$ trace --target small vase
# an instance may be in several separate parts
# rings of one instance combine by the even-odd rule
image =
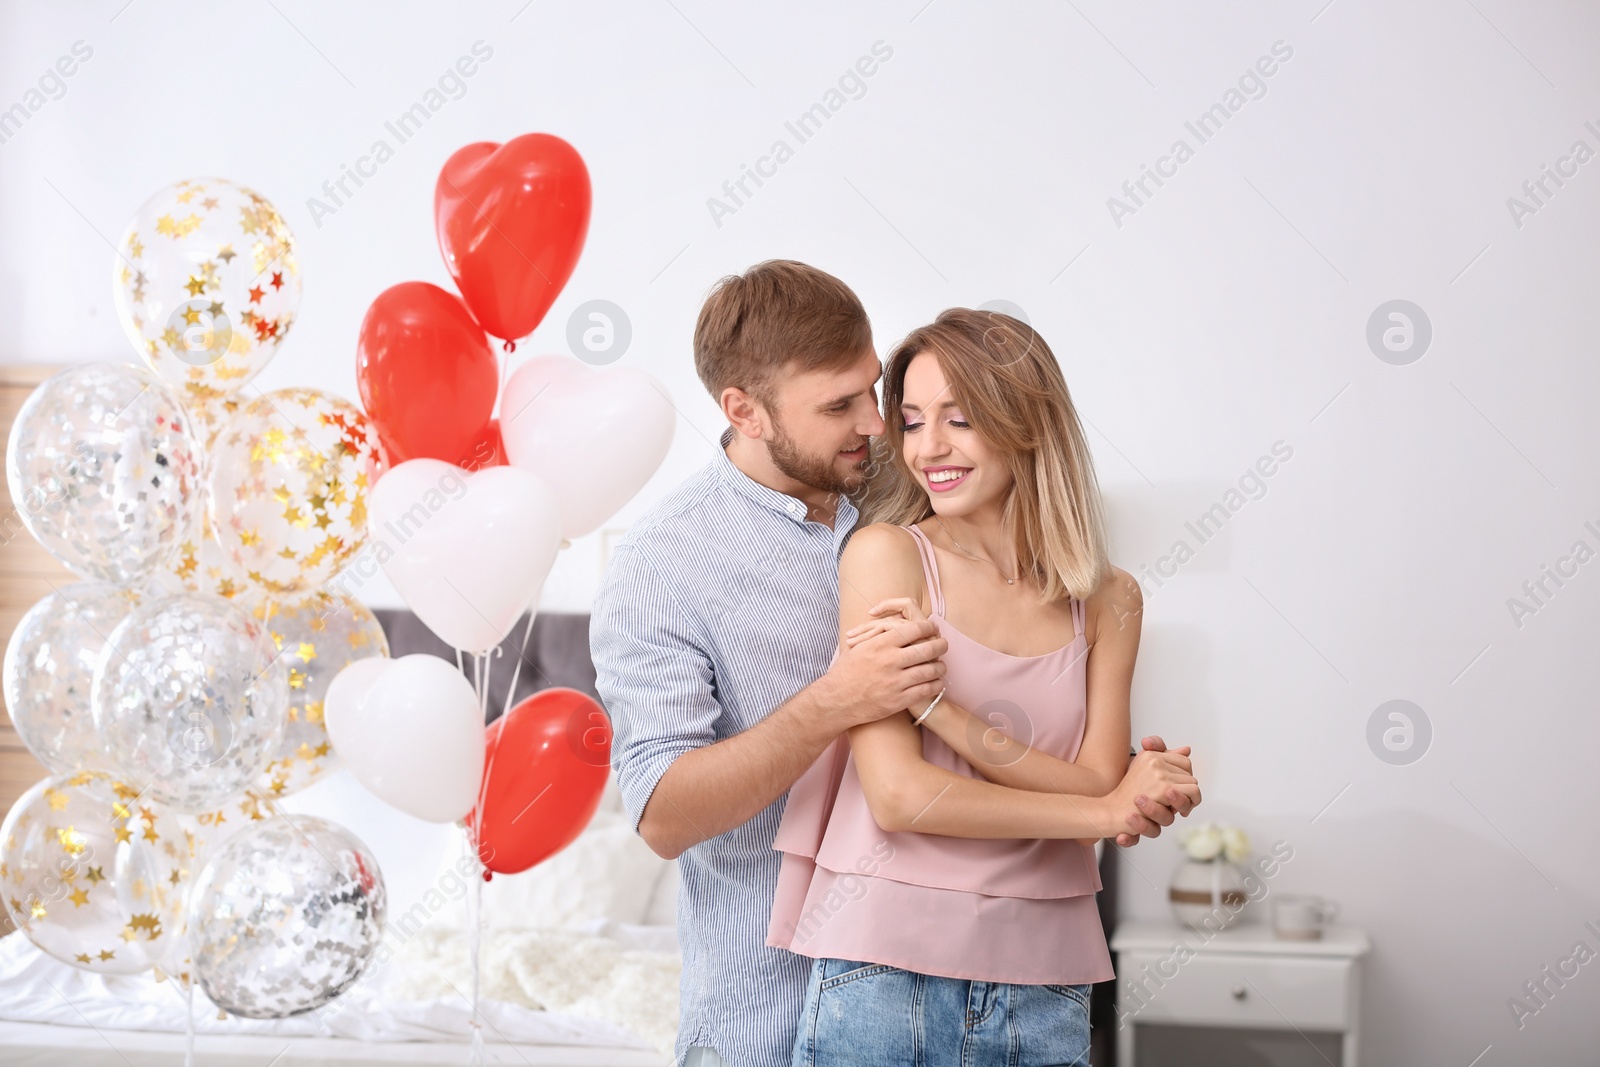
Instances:
[[[1248,901],[1244,877],[1239,867],[1229,861],[1219,858],[1209,861],[1186,859],[1175,871],[1169,891],[1169,898],[1175,915],[1180,922],[1202,932],[1215,932],[1228,926],[1238,918]]]

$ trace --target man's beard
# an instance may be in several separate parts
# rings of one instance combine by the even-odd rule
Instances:
[[[780,423],[773,419],[773,436],[766,441],[769,456],[775,468],[788,477],[812,488],[848,496],[858,491],[866,480],[866,466],[870,455],[853,467],[849,475],[841,475],[831,460],[804,454],[784,431]]]

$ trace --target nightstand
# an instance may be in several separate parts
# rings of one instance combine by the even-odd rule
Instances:
[[[1371,947],[1365,932],[1349,927],[1331,927],[1319,941],[1277,940],[1267,924],[1240,924],[1213,934],[1172,923],[1126,922],[1118,925],[1109,946],[1117,955],[1118,1067],[1135,1067],[1135,1038],[1141,1028],[1153,1026],[1226,1027],[1244,1029],[1332,1033],[1340,1036],[1343,1067],[1356,1067],[1358,1061],[1361,960]]]

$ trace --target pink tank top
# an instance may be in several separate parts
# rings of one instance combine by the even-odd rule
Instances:
[[[784,853],[766,943],[804,955],[882,963],[925,974],[1000,982],[1077,984],[1109,980],[1113,972],[1094,896],[1102,887],[1092,845],[1057,839],[986,840],[883,830],[876,824],[864,795],[846,735],[839,736],[791,787],[773,847]],[[1040,656],[1018,657],[992,650],[953,628],[947,620],[934,549],[917,526],[907,526],[919,549],[934,616],[950,647],[945,657],[947,697],[1017,739],[1059,758],[1075,760],[1086,727],[1086,646],[1082,601],[1073,601],[1074,638],[1068,645]],[[922,752],[927,762],[968,777],[983,777],[931,730],[922,730]]]

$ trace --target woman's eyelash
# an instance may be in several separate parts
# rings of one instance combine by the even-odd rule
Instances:
[[[911,432],[921,427],[923,423],[908,423],[901,426],[902,433]],[[960,428],[970,428],[969,423],[963,420],[954,420],[950,420],[950,425]]]

